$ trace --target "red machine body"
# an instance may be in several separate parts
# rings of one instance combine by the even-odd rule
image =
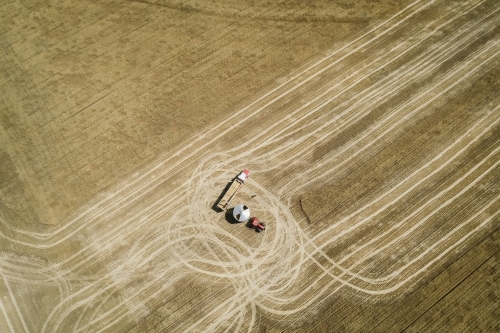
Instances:
[[[265,223],[260,221],[259,219],[255,217],[251,217],[248,223],[249,223],[249,226],[253,227],[257,232],[261,232],[261,231],[265,230]]]

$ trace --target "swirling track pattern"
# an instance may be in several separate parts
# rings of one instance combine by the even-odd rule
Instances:
[[[324,212],[310,225],[297,206],[297,198],[326,182],[348,176],[353,166],[378,152],[416,122],[442,106],[488,72],[498,67],[500,60],[500,40],[491,37],[500,22],[500,6],[489,0],[454,1],[417,1],[321,59],[309,63],[281,83],[172,154],[127,179],[83,207],[70,221],[47,233],[12,227],[7,216],[0,216],[0,235],[8,246],[0,257],[1,326],[5,332],[103,332],[130,328],[168,332],[257,332],[260,313],[264,313],[282,327],[298,325],[328,298],[343,291],[367,298],[388,297],[406,292],[441,262],[499,223],[500,95],[493,92],[488,103],[480,103],[466,127],[459,124],[466,111],[456,111],[456,124],[450,127],[447,144],[427,142],[429,153],[393,177],[373,195],[340,214]],[[225,216],[210,209],[220,192],[235,173],[247,166],[253,172],[235,200],[249,203],[254,215],[269,223],[267,230],[259,235],[238,224],[227,223]],[[316,157],[313,148],[324,146],[377,110],[384,110],[348,140]],[[33,304],[26,287],[38,295],[52,295],[36,316],[26,315],[41,305]],[[35,251],[41,256],[16,256],[8,253]],[[70,241],[70,251],[58,252]],[[51,253],[51,261],[42,259],[44,253]],[[371,80],[377,75],[381,76],[374,85]],[[470,20],[466,15],[481,12]]]

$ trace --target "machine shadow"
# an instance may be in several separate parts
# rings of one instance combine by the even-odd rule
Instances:
[[[233,208],[229,208],[231,209],[226,210],[225,215],[225,219],[228,223],[233,224],[241,224],[245,222],[240,222],[235,219],[233,215]]]
[[[218,213],[224,211],[216,206],[222,198],[223,198],[225,194],[228,190],[230,187],[232,183],[232,181],[228,182],[224,189],[221,193],[217,199],[213,204],[211,209]]]

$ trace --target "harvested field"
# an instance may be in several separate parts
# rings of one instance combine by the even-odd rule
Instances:
[[[12,2],[0,8],[1,77],[0,163],[0,332],[375,332],[500,331],[499,289],[500,223],[500,4],[492,0],[448,1],[343,1],[278,2],[231,0],[223,3],[173,0],[84,2],[68,1]],[[268,223],[262,234],[232,221],[230,215],[211,209],[229,180],[246,167],[252,174],[232,203],[247,203],[253,215]]]

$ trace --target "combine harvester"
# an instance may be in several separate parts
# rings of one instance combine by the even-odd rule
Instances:
[[[259,219],[255,217],[251,217],[247,225],[250,228],[254,228],[256,232],[260,232],[265,230],[266,225],[265,223],[260,221]]]
[[[231,201],[249,176],[250,171],[246,169],[242,171],[241,171],[238,176],[233,179],[231,184],[227,191],[226,191],[224,195],[218,203],[217,208],[221,210],[227,210],[229,206]]]

